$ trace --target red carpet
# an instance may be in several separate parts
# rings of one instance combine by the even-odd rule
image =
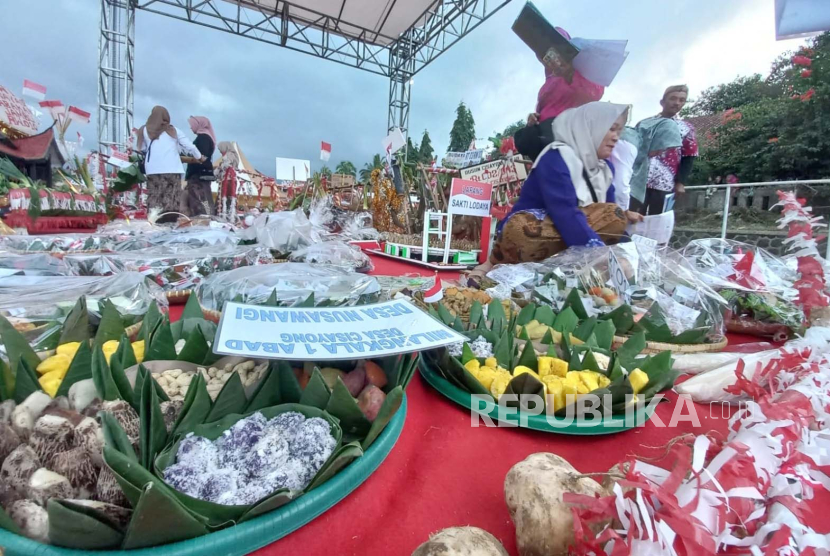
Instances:
[[[504,501],[503,482],[506,474],[513,465],[534,452],[546,451],[561,455],[582,472],[604,472],[630,454],[652,458],[662,457],[671,439],[687,433],[725,435],[727,424],[719,406],[711,412],[708,406],[694,405],[701,423],[699,429],[684,421],[676,428],[657,428],[652,421],[640,428],[616,435],[593,437],[576,437],[509,428],[473,428],[469,411],[447,400],[417,375],[407,390],[409,409],[404,429],[397,444],[385,462],[363,485],[336,506],[303,528],[255,553],[259,556],[296,554],[306,556],[352,555],[407,556],[432,533],[447,527],[469,525],[483,528],[498,537],[512,555],[516,555],[515,532]],[[819,512],[830,507],[830,495],[818,486],[815,500],[809,504],[815,512],[807,521],[821,533],[830,529],[830,512]],[[375,257],[376,272],[386,274],[422,273],[425,269]],[[666,425],[670,421],[675,403],[663,403],[655,413]],[[178,317],[180,310],[174,307],[173,314]],[[676,396],[669,392],[669,399],[674,401]]]

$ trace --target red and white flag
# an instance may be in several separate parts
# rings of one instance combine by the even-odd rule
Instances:
[[[471,151],[476,150],[476,142],[475,138],[473,138],[468,148],[468,151]]]
[[[59,100],[46,100],[39,102],[39,106],[47,109],[54,120],[58,121],[65,115],[66,109],[62,102]]]
[[[130,165],[129,156],[125,153],[120,151],[114,147],[110,147],[110,156],[107,162],[112,165],[117,167],[124,168]]]
[[[436,272],[434,284],[428,289],[424,293],[424,302],[429,303],[434,303],[440,301],[443,297],[443,293],[441,281]]]
[[[320,159],[325,162],[329,160],[331,155],[331,144],[325,142],[321,142],[321,146]]]
[[[89,123],[91,114],[76,107],[70,106],[67,112],[67,116],[70,120],[77,121],[81,123],[85,124]]]
[[[77,131],[77,140],[78,148],[82,148],[84,141],[82,136],[79,131],[78,133]]]
[[[29,97],[36,99],[40,101],[44,100],[46,95],[46,87],[36,83],[28,80],[24,80],[22,94]]]

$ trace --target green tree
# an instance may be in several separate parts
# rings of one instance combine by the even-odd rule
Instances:
[[[353,163],[349,161],[341,161],[336,168],[336,173],[354,176],[357,174],[357,170]]]
[[[408,164],[417,164],[419,161],[419,151],[413,143],[411,137],[407,137],[406,154],[406,160]]]
[[[419,160],[422,164],[426,165],[430,165],[434,159],[434,152],[428,131],[424,130],[419,149]]]
[[[494,149],[488,154],[489,158],[494,159],[500,157],[500,152],[501,144],[503,140],[513,136],[518,131],[526,126],[526,120],[519,120],[509,125],[500,133],[494,133],[494,135],[488,139],[494,143]]]
[[[384,169],[384,159],[380,154],[376,154],[370,163],[365,164],[363,169],[361,169],[360,174],[360,182],[368,184],[372,173],[376,169]]]
[[[319,174],[328,177],[326,178],[330,178],[332,174],[332,173],[331,169],[327,166],[326,165],[322,166],[319,172]]]
[[[780,96],[780,86],[763,78],[761,74],[754,74],[750,76],[739,77],[732,82],[711,87],[702,92],[699,98],[683,110],[682,116],[703,116],[717,113],[767,99]]]
[[[794,53],[788,53],[774,62],[771,73],[766,82],[769,86],[769,96],[760,98],[749,95],[744,104],[731,107],[732,111],[727,113],[723,123],[702,140],[701,160],[693,177],[695,183],[706,183],[708,177],[736,173],[742,182],[793,179],[816,179],[830,176],[830,33],[825,33],[810,40],[807,46],[801,48],[795,55],[810,60],[810,67],[794,62]],[[758,84],[753,78],[740,78],[734,82],[736,90],[747,84],[747,79]],[[710,109],[726,105],[713,103]]]
[[[450,132],[450,137],[449,152],[465,152],[475,137],[475,122],[472,114],[467,106],[461,101],[456,110],[456,118]]]

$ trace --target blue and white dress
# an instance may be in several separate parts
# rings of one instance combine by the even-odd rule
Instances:
[[[585,214],[580,208],[599,202],[615,203],[615,192],[613,184],[592,183],[596,201],[586,180],[583,163],[572,148],[562,142],[554,142],[544,149],[537,159],[523,187],[518,201],[506,219],[498,224],[498,234],[513,215],[523,212],[532,214],[541,220],[549,216],[567,246],[600,246],[604,245],[598,234],[589,226]],[[606,161],[613,173],[613,165]]]

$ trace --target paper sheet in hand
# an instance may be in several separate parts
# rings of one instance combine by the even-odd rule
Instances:
[[[644,221],[634,224],[629,224],[627,231],[629,235],[637,234],[654,240],[661,244],[667,244],[670,240],[674,229],[675,216],[673,210],[659,215],[650,215],[644,217]]]
[[[214,344],[214,352],[220,354],[291,360],[344,360],[380,357],[432,349],[467,340],[464,336],[442,324],[407,301],[393,300],[377,304],[352,307],[308,308],[277,308],[230,302],[225,304]]]
[[[597,40],[574,37],[571,42],[580,50],[573,62],[573,67],[589,80],[599,85],[606,87],[610,86],[628,56],[627,47],[627,40]]]

